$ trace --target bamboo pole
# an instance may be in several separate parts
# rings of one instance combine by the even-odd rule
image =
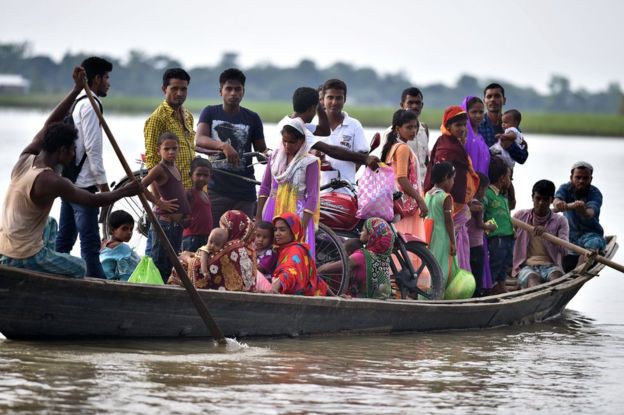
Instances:
[[[150,222],[163,246],[176,271],[200,316],[215,340],[222,345],[226,343],[225,338],[219,327],[211,316],[206,306],[201,299],[197,291],[180,262],[175,252],[150,206],[144,193],[147,189],[143,189],[143,192],[138,195],[143,207],[149,218]],[[84,83],[84,88],[91,104],[118,158],[121,163],[128,178],[132,182],[137,181],[132,171],[118,145],[99,108],[88,85],[87,81],[85,76]]]
[[[588,257],[592,257],[596,261],[623,273],[624,273],[624,266],[620,264],[610,260],[591,251],[547,233],[544,233],[540,236],[544,239],[561,246],[569,250]],[[512,217],[511,219],[514,226],[521,228],[529,232],[533,232],[534,226]]]

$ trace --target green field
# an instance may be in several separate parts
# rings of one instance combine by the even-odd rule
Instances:
[[[612,114],[523,112],[522,130],[527,133],[620,137],[624,137],[624,116]],[[162,98],[113,97],[106,97],[106,110],[112,112],[134,114],[148,114],[161,102]],[[356,106],[347,105],[346,110],[353,116],[358,119],[367,127],[382,127],[390,124],[392,115],[396,108],[388,107]],[[54,95],[30,95],[28,96],[0,96],[0,107],[36,108],[51,109],[62,97]],[[244,105],[260,114],[264,122],[277,122],[286,114],[291,113],[291,103],[284,101],[251,101],[245,100]],[[424,109],[421,119],[432,128],[438,128],[442,118],[442,109]],[[189,99],[185,105],[197,116],[206,105],[219,103],[219,100],[205,100]]]

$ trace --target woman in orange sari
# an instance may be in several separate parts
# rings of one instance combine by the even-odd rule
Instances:
[[[278,253],[277,266],[273,273],[272,284],[273,292],[285,294],[312,296],[327,296],[328,287],[325,281],[318,276],[315,262],[311,254],[309,246],[303,242],[305,238],[300,217],[293,213],[287,212],[273,218],[274,230],[274,240]]]
[[[479,178],[473,168],[471,160],[464,147],[467,133],[467,112],[459,106],[450,106],[445,110],[441,130],[442,135],[437,140],[431,152],[431,157],[425,180],[425,190],[430,190],[434,184],[431,179],[431,173],[433,165],[441,161],[448,161],[453,165],[456,173],[454,183],[450,193],[453,199],[453,218],[455,230],[457,258],[460,268],[470,271],[470,246],[466,224],[471,216],[468,204],[474,196],[478,188]]]

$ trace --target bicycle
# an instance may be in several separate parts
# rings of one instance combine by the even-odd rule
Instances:
[[[125,210],[133,216],[136,226],[130,244],[139,252],[143,252],[149,228],[147,217],[137,196],[121,199],[108,206],[102,208],[101,217],[103,238],[108,237],[109,229],[109,215],[116,210]],[[315,236],[316,252],[315,258],[317,267],[329,262],[341,261],[346,266],[348,258],[342,246],[342,241],[327,225],[320,223]],[[197,151],[206,154],[213,165],[213,173],[222,174],[238,178],[245,181],[249,181],[259,186],[260,182],[217,167],[222,163],[225,163],[225,157],[222,152],[196,148]],[[342,273],[329,273],[323,276],[329,287],[332,294],[337,295],[342,294],[347,286]],[[132,173],[139,182],[149,172],[144,166],[146,160],[142,157],[136,161],[140,164],[140,168]],[[265,154],[256,152],[243,153],[243,159],[255,157],[266,162],[267,158]],[[115,190],[126,185],[129,180],[125,175],[119,181],[111,183],[110,188]]]
[[[394,247],[391,256],[390,266],[392,273],[391,279],[395,281],[401,293],[401,298],[420,296],[426,299],[442,299],[444,292],[442,285],[442,272],[438,262],[428,248],[425,242],[412,235],[398,232],[391,221],[390,227],[395,236]],[[332,192],[321,194],[321,223],[329,227],[339,236],[346,239],[351,238],[359,238],[359,234],[365,221],[356,217],[357,205],[357,193],[355,188],[347,181],[338,178],[323,186],[320,190],[347,188],[352,192],[353,196],[342,193]],[[342,276],[341,287],[347,287],[349,281],[348,264],[345,260],[341,265]],[[395,198],[400,197],[401,193],[397,192]],[[344,250],[340,242],[340,246],[335,248]]]

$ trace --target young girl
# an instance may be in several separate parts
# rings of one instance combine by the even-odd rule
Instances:
[[[275,243],[277,247],[278,255],[277,266],[273,273],[272,282],[272,288],[274,293],[311,296],[326,296],[328,289],[326,282],[317,275],[316,266],[308,245],[303,242],[303,235],[301,221],[298,215],[288,212],[277,216],[273,221]]]
[[[487,264],[488,273],[485,279],[485,265],[489,258],[484,249],[485,235],[485,231],[489,232],[495,230],[496,226],[492,223],[485,223],[483,218],[484,212],[482,201],[485,197],[485,193],[490,183],[488,177],[482,173],[478,173],[480,181],[478,190],[470,204],[471,218],[467,224],[468,233],[470,244],[470,260],[471,270],[474,276],[476,284],[475,297],[483,295],[483,290],[491,288],[489,269],[489,264]]]
[[[301,219],[304,232],[304,240],[310,246],[313,257],[315,253],[314,243],[315,239],[314,235],[320,216],[319,181],[320,168],[318,158],[309,154],[309,147],[306,143],[305,136],[306,126],[300,118],[292,118],[286,123],[281,131],[282,141],[280,148],[270,157],[269,164],[265,170],[259,193],[256,217],[257,223],[262,220],[269,221],[283,213],[290,212],[296,213]]]
[[[162,198],[158,199],[150,192],[145,192],[148,199],[157,206],[154,212],[165,234],[176,253],[180,252],[183,229],[188,223],[188,217],[190,210],[183,185],[181,173],[174,164],[179,149],[179,141],[176,135],[165,131],[158,139],[158,150],[161,157],[161,162],[152,168],[141,183],[146,189],[151,183],[156,187]],[[171,272],[172,264],[166,253],[161,241],[156,233],[154,225],[149,229],[152,236],[152,247],[151,256],[160,272],[164,282],[166,283]]]
[[[475,171],[482,174],[487,175],[490,161],[490,150],[485,141],[482,135],[478,132],[478,128],[483,120],[485,108],[483,102],[480,98],[472,96],[467,96],[462,103],[461,107],[468,113],[467,126],[467,130],[465,146],[465,150],[469,155]]]
[[[427,214],[427,206],[421,194],[417,169],[418,161],[416,156],[406,143],[415,138],[418,127],[417,115],[411,111],[402,109],[395,112],[393,116],[392,129],[382,150],[381,159],[391,166],[395,173],[398,189],[404,194],[401,200],[404,210],[411,210],[395,226],[398,231],[422,237],[424,236],[424,228],[423,219]]]
[[[190,225],[183,230],[182,251],[196,252],[199,248],[207,243],[208,237],[213,227],[213,223],[210,199],[207,192],[203,189],[207,186],[212,170],[211,162],[201,157],[197,157],[191,161],[190,173],[193,187],[187,191],[186,195],[190,208]]]
[[[456,245],[454,227],[452,213],[453,199],[450,192],[454,185],[455,171],[453,165],[449,162],[443,161],[433,165],[431,169],[431,179],[434,185],[427,193],[425,198],[429,211],[428,217],[432,219],[434,224],[429,247],[432,253],[436,258],[440,265],[443,278],[442,287],[446,287],[447,282],[449,277],[451,257],[456,254]]]
[[[100,253],[100,260],[106,279],[127,281],[140,261],[140,257],[127,243],[131,239],[134,227],[134,221],[131,215],[122,210],[111,212],[109,219],[110,223],[110,239],[103,241]]]
[[[255,245],[258,271],[259,271],[271,282],[271,275],[275,267],[277,259],[277,255],[273,248],[273,238],[274,230],[272,222],[262,221],[256,224],[255,233]]]

